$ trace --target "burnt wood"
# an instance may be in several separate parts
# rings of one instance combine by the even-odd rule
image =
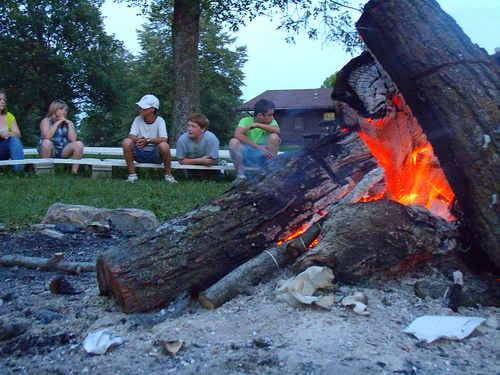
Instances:
[[[498,201],[500,192],[500,68],[493,58],[472,42],[452,18],[444,12],[435,0],[408,0],[403,2],[396,0],[371,0],[365,6],[364,11],[357,24],[357,28],[368,48],[391,78],[405,99],[433,147],[446,176],[464,214],[463,220],[472,234],[472,244],[484,250],[495,268],[500,271],[500,209]]]
[[[420,205],[403,205],[393,200],[378,200],[372,202],[338,205],[333,206],[322,226],[318,244],[298,259],[296,266],[300,271],[315,265],[328,266],[333,270],[336,280],[345,283],[358,283],[377,275],[395,272],[400,269],[404,270],[401,265],[408,262],[426,261],[435,256],[450,253],[456,250],[459,242],[459,234],[455,225],[431,213]]]
[[[186,290],[193,294],[205,289],[239,266],[263,251],[270,248],[308,222],[315,213],[319,213],[344,196],[369,172],[377,167],[377,161],[356,133],[339,132],[319,140],[308,148],[299,152],[285,153],[273,159],[253,177],[202,206],[179,217],[169,220],[155,230],[111,248],[101,254],[97,262],[97,277],[101,294],[114,296],[122,309],[127,312],[147,311],[165,305],[181,292]]]

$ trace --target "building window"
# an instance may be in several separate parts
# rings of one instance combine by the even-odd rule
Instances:
[[[304,131],[304,127],[303,118],[295,118],[295,122],[294,127],[295,131]]]
[[[325,112],[323,115],[323,120],[333,120],[335,116],[335,113],[331,112]]]

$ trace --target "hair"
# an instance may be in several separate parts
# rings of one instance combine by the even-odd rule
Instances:
[[[265,115],[268,111],[272,109],[273,111],[275,108],[275,104],[271,101],[267,99],[262,99],[258,101],[257,101],[254,106],[254,116],[257,116],[259,113]]]
[[[1,115],[6,115],[8,111],[7,112],[7,108],[5,105],[5,109],[4,107],[0,112]],[[7,97],[6,92],[2,89],[0,89],[0,94],[4,94],[5,99],[7,99]]]
[[[52,102],[49,108],[47,116],[48,117],[52,120],[55,121],[57,120],[56,115],[56,111],[62,108],[68,110],[68,105],[63,100],[57,99],[56,100]]]
[[[208,129],[209,123],[209,122],[208,118],[204,115],[200,113],[196,113],[189,116],[187,121],[189,121],[193,122],[197,124],[203,129]]]

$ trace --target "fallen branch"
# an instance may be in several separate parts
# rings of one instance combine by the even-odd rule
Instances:
[[[71,274],[78,274],[82,272],[93,272],[97,269],[95,263],[91,262],[77,262],[64,260],[61,253],[57,253],[52,258],[30,257],[18,255],[5,255],[0,258],[0,265],[9,267],[16,266],[20,266],[28,268],[48,270],[49,269],[57,270],[67,272]]]
[[[204,292],[200,293],[199,300],[205,308],[214,309],[220,306],[224,303],[235,297],[248,287],[256,284],[262,280],[264,276],[272,274],[273,271],[282,267],[294,260],[296,257],[306,251],[309,246],[318,236],[321,230],[321,225],[317,220],[309,229],[292,241],[285,242],[261,253],[231,272],[214,284]]]

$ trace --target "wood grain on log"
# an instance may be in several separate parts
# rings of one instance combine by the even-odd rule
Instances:
[[[459,240],[459,235],[455,225],[431,213],[426,209],[417,205],[405,206],[397,202],[389,200],[378,200],[372,202],[338,205],[334,206],[323,224],[319,242],[315,247],[298,259],[297,266],[301,271],[312,265],[328,266],[333,270],[336,280],[347,283],[360,282],[378,273],[391,270],[410,258],[426,260],[430,256],[447,253],[456,250]]]
[[[396,84],[431,143],[447,178],[464,214],[464,219],[475,238],[473,244],[482,248],[488,255],[493,265],[500,271],[500,207],[498,201],[500,193],[500,68],[494,59],[478,46],[474,44],[450,16],[446,14],[434,0],[408,0],[403,2],[395,0],[371,0],[365,6],[364,11],[357,24],[357,28],[369,50]]]
[[[102,294],[114,296],[123,310],[127,312],[145,311],[165,305],[179,293],[185,290],[196,293],[207,288],[237,267],[288,236],[310,220],[313,215],[322,211],[346,194],[364,175],[377,166],[377,161],[356,133],[341,132],[319,140],[305,150],[281,155],[271,160],[266,167],[250,179],[204,205],[177,218],[169,220],[154,231],[111,248],[100,255],[97,264],[97,273],[99,288]]]

